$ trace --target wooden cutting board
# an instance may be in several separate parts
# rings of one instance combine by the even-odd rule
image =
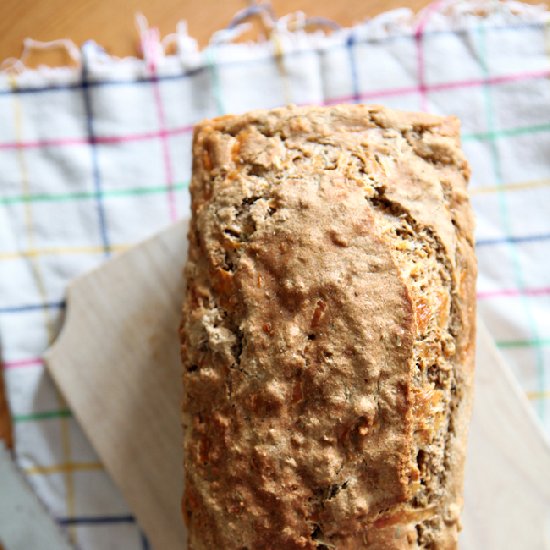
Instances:
[[[73,282],[69,287],[67,317],[62,334],[45,356],[49,369],[113,479],[117,483],[154,548],[158,550],[182,550],[185,546],[185,531],[180,518],[180,498],[182,490],[182,459],[180,421],[181,378],[179,363],[178,327],[184,284],[182,273],[187,247],[187,221],[182,221]],[[532,411],[500,357],[484,325],[478,324],[477,381],[466,474],[464,529],[461,539],[461,550],[535,550],[547,548],[550,534],[545,526],[550,513],[550,448]]]

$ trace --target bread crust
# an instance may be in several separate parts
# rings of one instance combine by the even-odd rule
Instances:
[[[465,446],[471,405],[475,327],[475,260],[473,248],[473,220],[466,189],[470,171],[460,148],[458,119],[395,111],[376,106],[348,105],[329,107],[290,107],[204,121],[195,128],[193,144],[192,214],[181,334],[184,388],[183,417],[186,490],[182,503],[191,549],[369,549],[455,548],[460,524]]]

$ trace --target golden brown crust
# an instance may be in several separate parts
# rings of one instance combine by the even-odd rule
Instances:
[[[381,107],[356,105],[325,108],[285,108],[205,121],[196,128],[193,142],[192,221],[189,233],[188,287],[182,324],[186,485],[183,505],[191,549],[366,548],[376,549],[455,548],[461,507],[462,475],[473,371],[475,259],[473,255],[472,217],[466,191],[469,172],[459,146],[459,127],[457,119],[392,111]]]

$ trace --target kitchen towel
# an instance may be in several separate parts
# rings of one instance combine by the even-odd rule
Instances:
[[[182,25],[164,40],[140,18],[143,59],[111,57],[93,42],[79,49],[66,45],[79,67],[27,70],[21,61],[5,63],[0,76],[0,345],[9,401],[15,424],[17,461],[39,496],[80,549],[147,548],[148,543],[44,369],[42,354],[59,332],[65,312],[65,289],[69,280],[189,213],[190,143],[193,123],[205,117],[287,104],[379,103],[395,108],[457,115],[462,119],[463,146],[472,166],[471,194],[477,217],[478,291],[480,313],[546,429],[550,433],[550,15],[544,8],[507,1],[443,1],[431,5],[416,16],[406,9],[392,11],[348,29],[295,14],[275,21],[268,8],[254,5],[238,15],[229,26],[214,35],[208,47],[201,51]],[[270,30],[267,40],[254,44],[233,43],[249,16],[261,16]],[[325,25],[328,32],[307,32],[311,23]],[[177,53],[164,54],[169,44]]]

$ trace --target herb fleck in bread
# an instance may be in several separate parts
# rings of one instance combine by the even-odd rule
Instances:
[[[460,524],[465,446],[472,397],[476,265],[473,247],[473,219],[466,191],[469,169],[459,146],[459,124],[456,118],[399,112],[375,106],[354,105],[325,108],[285,108],[205,121],[195,128],[193,147],[192,218],[181,336],[183,361],[186,488],[183,503],[191,550],[232,549],[455,549]]]

